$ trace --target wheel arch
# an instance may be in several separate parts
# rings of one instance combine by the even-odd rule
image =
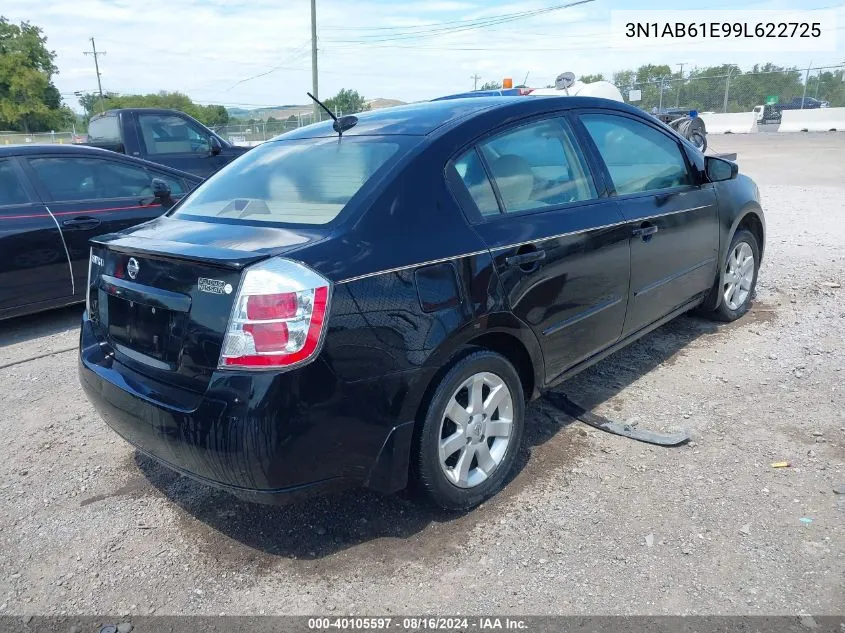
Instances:
[[[511,313],[497,313],[487,315],[455,332],[438,346],[426,360],[425,366],[429,371],[422,372],[424,382],[415,389],[416,397],[407,398],[401,419],[418,420],[431,398],[432,393],[443,376],[459,360],[476,349],[486,349],[503,355],[515,368],[520,378],[526,400],[530,400],[538,396],[545,379],[543,355],[538,341],[530,328]]]
[[[765,245],[765,226],[762,213],[759,207],[753,206],[745,209],[744,211],[735,221],[729,236],[726,247],[727,247],[737,231],[742,229],[746,229],[754,235],[757,240],[761,261],[764,255]]]
[[[428,357],[423,368],[414,384],[409,385],[403,399],[401,418],[405,422],[393,430],[381,450],[365,482],[368,487],[388,493],[402,489],[407,485],[412,465],[412,451],[418,440],[424,414],[440,381],[453,365],[467,355],[479,349],[485,349],[501,354],[513,364],[521,380],[526,401],[538,396],[545,379],[543,355],[536,337],[530,328],[510,313],[496,313],[486,315],[458,330],[440,344]]]
[[[766,232],[764,216],[761,208],[755,204],[749,204],[735,217],[719,249],[717,273],[713,287],[703,303],[702,308],[707,311],[717,310],[722,303],[722,294],[719,290],[723,282],[725,256],[737,231],[745,229],[752,233],[757,240],[761,261],[764,253]]]

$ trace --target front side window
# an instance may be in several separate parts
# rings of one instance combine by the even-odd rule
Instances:
[[[692,184],[692,179],[678,144],[661,132],[643,123],[621,116],[598,114],[585,114],[580,117],[607,167],[618,195],[670,189]]]
[[[0,207],[10,205],[26,204],[29,200],[27,194],[23,188],[10,160],[0,160]]]
[[[374,137],[334,137],[268,142],[253,149],[221,170],[204,183],[174,212],[174,217],[187,216],[259,222],[322,225],[333,221],[357,192],[380,170],[420,140],[413,137]]]
[[[139,114],[138,119],[145,146],[149,155],[173,154],[182,153],[208,154],[210,148],[210,139],[208,133],[194,125],[186,119],[173,115],[151,114]]]
[[[152,176],[145,168],[107,160],[76,157],[32,158],[29,162],[37,177],[54,201],[74,201],[81,200],[152,196],[153,192],[151,184]]]
[[[536,209],[593,199],[598,197],[584,158],[580,152],[566,123],[562,120],[547,120],[523,126],[483,142],[479,147],[498,189],[505,211],[510,213]]]

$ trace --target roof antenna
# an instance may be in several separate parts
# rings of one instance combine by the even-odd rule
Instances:
[[[349,130],[357,124],[358,118],[353,115],[344,116],[339,119],[328,107],[309,92],[305,93],[333,119],[333,129],[339,134],[339,138],[342,137],[343,132]]]

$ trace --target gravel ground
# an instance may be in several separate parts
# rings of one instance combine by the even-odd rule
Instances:
[[[77,386],[75,354],[66,352],[29,361],[24,359],[74,346],[79,307],[0,324],[0,432],[6,438],[0,451],[0,614],[303,614],[307,613],[698,614],[844,614],[845,606],[845,495],[834,493],[845,486],[845,345],[845,225],[845,134],[710,137],[716,151],[738,151],[741,168],[760,183],[770,237],[753,310],[739,322],[723,326],[684,316],[563,385],[563,392],[609,417],[660,430],[680,423],[692,429],[694,442],[676,450],[652,447],[602,433],[566,418],[557,421],[542,404],[531,406],[529,441],[517,476],[503,492],[482,507],[461,517],[435,513],[403,498],[356,491],[283,508],[252,506],[173,474],[139,456],[100,421]],[[792,467],[775,470],[771,463],[787,459]]]

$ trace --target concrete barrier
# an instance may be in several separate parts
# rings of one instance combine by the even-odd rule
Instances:
[[[782,119],[777,132],[796,132],[805,131],[810,132],[845,131],[845,107],[837,107],[835,108],[826,108],[795,110],[782,110]]]
[[[732,113],[698,114],[705,123],[707,134],[722,134],[731,133],[735,134],[754,133],[757,131],[756,113],[752,112],[745,112],[741,113]]]

